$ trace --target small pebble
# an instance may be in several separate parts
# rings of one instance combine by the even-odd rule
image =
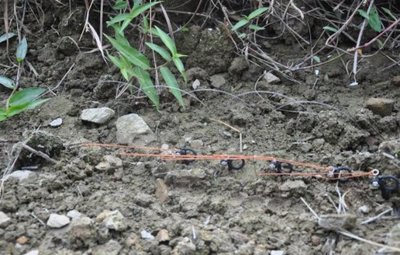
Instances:
[[[311,242],[313,246],[318,246],[320,244],[321,240],[319,236],[314,235],[312,236],[311,237]]]
[[[365,205],[362,206],[361,205],[358,209],[358,212],[365,214],[367,214],[371,211],[370,210],[369,206]]]
[[[55,119],[48,124],[52,127],[58,127],[62,125],[63,121],[63,120],[62,118],[59,118]]]
[[[69,224],[70,223],[70,219],[67,216],[58,214],[52,213],[49,218],[47,222],[47,226],[48,226],[52,228],[61,228]]]
[[[140,234],[141,234],[142,239],[149,240],[154,240],[155,238],[151,233],[145,230],[142,230]]]

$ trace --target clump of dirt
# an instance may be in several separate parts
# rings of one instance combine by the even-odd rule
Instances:
[[[35,25],[27,25],[41,37],[27,36],[30,43],[28,59],[39,75],[25,67],[21,87],[36,85],[53,88],[50,101],[39,108],[0,123],[3,170],[14,155],[10,155],[12,145],[18,141],[26,141],[25,132],[38,129],[27,143],[31,148],[47,155],[51,161],[22,148],[14,170],[30,170],[23,176],[7,172],[2,181],[0,207],[0,250],[7,254],[26,254],[37,251],[41,254],[308,254],[330,253],[350,254],[355,251],[365,254],[377,253],[380,248],[338,235],[332,226],[339,226],[366,239],[394,246],[398,227],[389,220],[365,221],[390,208],[398,210],[398,195],[395,191],[387,201],[379,190],[371,188],[371,181],[365,173],[377,168],[385,176],[400,177],[398,168],[400,147],[397,135],[400,124],[399,103],[395,102],[388,116],[383,117],[366,108],[366,102],[371,97],[395,99],[400,95],[394,82],[382,82],[382,76],[366,75],[368,82],[374,85],[349,88],[339,62],[334,61],[321,68],[320,74],[302,71],[293,76],[299,83],[294,83],[280,76],[280,83],[271,84],[262,80],[268,68],[256,65],[242,57],[236,57],[231,39],[221,30],[194,26],[178,35],[178,48],[188,55],[186,62],[191,82],[199,80],[199,88],[186,88],[187,110],[180,109],[174,101],[164,100],[160,112],[156,112],[145,99],[126,93],[114,100],[118,74],[106,65],[98,52],[87,52],[85,47],[94,47],[90,35],[84,34],[82,41],[78,40],[84,20],[84,6],[78,6],[70,13],[66,7],[45,3],[45,11],[59,14],[47,15],[43,29]],[[154,146],[173,151],[177,148],[189,148],[200,154],[222,154],[271,155],[280,158],[326,166],[346,166],[365,175],[345,181],[328,181],[318,178],[326,173],[319,170],[311,177],[306,175],[315,170],[295,165],[293,170],[301,176],[271,176],[271,161],[247,160],[243,170],[230,170],[218,160],[190,161],[167,161],[152,157],[129,156],[120,148],[103,148],[99,146],[82,146],[88,142],[115,143],[118,131],[115,124],[118,118],[131,113],[137,113],[150,128],[156,141]],[[112,109],[117,113],[107,124],[84,123],[79,117],[81,110],[104,106]],[[292,51],[286,58],[300,54],[289,45],[273,44],[273,51],[283,59],[291,47]],[[48,124],[56,118],[62,118],[62,125],[54,128]],[[16,70],[0,68],[8,76],[16,75]],[[339,201],[346,202],[340,206],[347,214],[339,214]],[[6,53],[0,55],[0,61],[7,61]],[[6,97],[9,91],[1,90],[1,96]],[[352,223],[350,229],[343,222],[347,220]],[[317,220],[310,208],[323,220]],[[59,220],[49,223],[50,216]],[[366,67],[370,74],[376,69]],[[47,29],[51,23],[56,30]]]

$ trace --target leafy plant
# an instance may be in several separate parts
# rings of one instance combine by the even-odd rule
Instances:
[[[5,107],[0,107],[0,121],[3,121],[11,117],[20,113],[34,108],[42,104],[49,99],[40,99],[46,90],[42,88],[27,88],[19,90],[17,83],[13,80],[7,77],[0,75],[0,84],[9,89],[13,90],[10,95],[6,101]],[[25,37],[20,41],[17,47],[16,54],[16,59],[19,64],[23,63],[25,59],[28,47],[27,41]],[[0,43],[6,41],[16,35],[8,33],[0,36]]]
[[[130,11],[126,12],[122,12],[110,19],[106,24],[114,29],[114,36],[105,35],[115,50],[117,51],[118,55],[114,56],[110,54],[108,56],[112,63],[119,68],[123,78],[129,82],[136,79],[145,95],[146,95],[158,110],[160,105],[160,101],[158,93],[151,78],[150,71],[156,69],[160,71],[162,77],[169,89],[183,109],[185,106],[177,80],[171,71],[168,66],[172,65],[176,67],[184,81],[187,82],[184,65],[181,59],[184,55],[180,54],[177,50],[174,40],[159,27],[150,27],[149,23],[145,14],[152,7],[160,3],[160,1],[145,3],[140,3],[143,1],[135,1],[134,5]],[[124,32],[129,25],[140,15],[142,15],[141,22],[141,30],[149,39],[153,36],[160,38],[163,46],[158,45],[151,41],[145,43],[147,48],[157,53],[166,62],[158,66],[152,66],[149,59],[139,50],[132,46],[125,36]],[[124,1],[117,1],[113,9],[120,10],[127,8]]]
[[[259,31],[264,29],[264,28],[254,24],[248,24],[250,23],[256,18],[268,11],[268,8],[266,7],[261,7],[251,12],[249,15],[245,16],[242,18],[232,27],[232,31],[236,31],[245,26],[248,25],[248,28],[254,31]]]
[[[381,32],[383,27],[381,19],[375,6],[374,4],[371,8],[369,14],[367,11],[363,10],[358,10],[358,12],[361,16],[367,20],[369,25],[373,30],[377,32]]]

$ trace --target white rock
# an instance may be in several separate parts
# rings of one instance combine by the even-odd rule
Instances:
[[[32,250],[28,252],[23,255],[39,255],[39,250]]]
[[[196,80],[194,80],[192,84],[192,88],[195,90],[199,88],[200,86],[200,82],[197,78]]]
[[[264,70],[264,75],[263,79],[267,81],[267,83],[272,84],[276,84],[280,82],[281,81],[278,77],[274,75],[270,72],[265,72]]]
[[[152,234],[145,230],[143,230],[142,229],[141,234],[142,239],[149,240],[154,240],[155,238]]]
[[[53,213],[51,213],[49,218],[47,222],[47,226],[48,226],[52,228],[61,228],[69,224],[70,222],[70,221],[69,217],[65,216],[66,215],[61,215]]]
[[[0,211],[0,227],[5,226],[8,224],[11,219],[7,216],[4,212]]]
[[[48,124],[52,127],[58,127],[62,125],[63,121],[63,119],[61,118],[57,118],[55,119]]]
[[[359,212],[362,213],[366,214],[370,212],[370,209],[368,205],[362,205],[364,206],[360,206],[358,209]]]
[[[155,140],[155,136],[150,128],[146,123],[139,115],[135,114],[129,114],[120,117],[117,119],[116,124],[117,132],[116,130],[117,142],[121,144],[128,144],[145,145]]]
[[[94,108],[84,109],[81,114],[80,119],[81,117],[81,120],[98,124],[103,124],[110,120],[115,114],[115,111],[107,107],[102,107],[100,108]]]
[[[96,217],[96,222],[101,222],[105,227],[112,230],[121,231],[125,230],[127,227],[126,221],[125,217],[121,214],[119,210],[109,211],[110,210],[106,210],[102,212]]]
[[[106,155],[103,157],[103,161],[99,163],[99,164],[95,166],[95,169],[102,171],[106,171],[114,169],[121,168],[123,164],[122,160],[120,158],[110,155]]]
[[[17,170],[6,176],[5,175],[4,180],[7,180],[12,177],[18,179],[20,181],[21,181],[28,178],[31,174],[35,174],[34,173],[33,171],[25,170]]]
[[[72,219],[76,219],[81,217],[82,215],[80,212],[74,209],[74,210],[69,211],[67,214],[68,217]]]
[[[217,74],[210,77],[210,82],[212,86],[216,88],[220,88],[226,84],[226,80],[224,76],[224,75],[221,74]]]
[[[284,251],[280,250],[271,250],[270,255],[284,255]]]

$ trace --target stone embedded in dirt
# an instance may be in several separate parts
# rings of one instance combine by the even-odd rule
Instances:
[[[383,98],[369,98],[366,103],[366,108],[370,110],[375,114],[382,116],[382,117],[390,115],[392,113],[395,101],[393,99]]]
[[[119,158],[115,156],[110,155],[106,155],[103,157],[103,161],[96,165],[95,168],[96,170],[103,171],[108,171],[106,172],[112,171],[119,168],[122,168],[123,164],[122,160]]]
[[[16,239],[16,243],[21,244],[19,245],[23,245],[27,243],[28,243],[29,239],[29,238],[23,235],[24,236],[21,236]]]
[[[211,251],[217,254],[228,253],[233,253],[235,249],[234,245],[231,241],[230,237],[227,232],[224,231],[220,229],[216,229],[212,231],[206,230],[201,230],[199,234],[199,238],[204,241],[207,242],[211,242],[214,244],[210,247]]]
[[[57,118],[53,120],[49,123],[49,126],[54,127],[58,127],[62,125],[63,121],[63,119],[61,118]]]
[[[364,214],[368,214],[370,211],[370,207],[367,205],[362,205],[364,206],[360,206],[357,211]]]
[[[162,179],[158,178],[155,182],[155,194],[158,199],[160,203],[162,203],[166,202],[169,198],[168,192],[168,188],[164,181]]]
[[[169,171],[165,177],[165,183],[168,185],[175,184],[179,185],[186,184],[199,184],[199,183],[207,178],[207,173],[204,169],[200,168],[195,168],[188,170],[184,171],[178,170],[180,171]]]
[[[162,229],[157,233],[156,240],[160,243],[166,242],[170,241],[170,238],[169,233],[167,229]]]
[[[193,90],[195,90],[199,88],[201,84],[201,82],[197,79],[193,81],[192,86]]]
[[[240,75],[241,74],[247,69],[249,68],[249,64],[247,60],[243,57],[238,57],[234,58],[228,70],[230,72],[228,73]]]
[[[94,221],[88,217],[84,216],[82,216],[78,218],[73,218],[69,227],[68,234],[69,232],[69,238],[70,242],[76,246],[76,248],[80,248],[82,246],[87,246],[87,245],[95,235],[96,233],[94,226]]]
[[[223,74],[216,74],[212,76],[211,75],[210,80],[211,86],[218,89],[223,87],[226,83],[226,80]]]
[[[154,240],[155,238],[151,233],[145,230],[143,230],[139,233],[141,234],[141,238],[145,240]]]
[[[67,214],[68,217],[72,219],[76,219],[81,217],[82,215],[79,211],[74,209],[74,210],[69,211]]]
[[[396,75],[398,76],[394,76],[391,80],[391,84],[397,87],[400,87],[400,75]]]
[[[110,240],[106,243],[101,245],[95,246],[92,250],[92,255],[118,255],[122,247],[117,241],[113,240]]]
[[[92,108],[84,109],[80,115],[80,119],[83,121],[99,124],[103,124],[107,122],[115,115],[115,111],[107,107],[102,107],[98,108]]]
[[[102,224],[106,227],[111,230],[120,231],[127,229],[128,225],[127,225],[125,217],[121,214],[119,210],[109,211],[110,210],[105,210],[99,214],[96,218],[96,222],[98,222]]]
[[[203,147],[204,146],[204,142],[203,141],[199,139],[194,139],[196,140],[191,140],[190,143],[191,148],[194,149],[199,149]]]
[[[35,172],[27,170],[17,170],[5,176],[3,180],[5,181],[9,179],[10,178],[14,178],[20,181],[27,179],[32,175],[36,173]]]
[[[150,195],[145,193],[139,193],[135,196],[134,201],[137,205],[138,205],[142,207],[147,207],[151,204],[153,203],[153,196]]]
[[[344,229],[349,230],[353,229],[356,226],[357,222],[357,216],[352,214],[329,214],[325,215],[321,215],[319,220],[318,221],[319,226],[327,230],[339,231]]]
[[[51,228],[61,228],[69,224],[70,222],[70,220],[68,216],[52,213],[49,218],[47,222],[47,226],[48,226]]]
[[[0,211],[0,227],[2,227],[2,228],[7,226],[10,222],[11,219],[7,216],[4,212]]]
[[[117,132],[116,130],[117,142],[120,144],[127,144],[146,145],[151,142],[156,140],[154,135],[152,131],[145,121],[137,114],[132,113],[127,115],[122,116],[117,119],[116,124]]]
[[[268,72],[264,71],[263,79],[269,84],[277,84],[281,82],[280,78],[276,76],[270,72]]]
[[[295,190],[299,192],[306,189],[307,187],[303,180],[289,180],[285,181],[279,188],[281,191],[288,191]]]
[[[317,246],[320,245],[321,241],[321,238],[319,236],[313,235],[311,237],[311,242],[313,246]]]
[[[179,241],[172,251],[171,254],[171,255],[190,254],[194,254],[195,250],[196,252],[196,247],[193,243],[191,239],[187,237],[185,237],[180,241]]]

